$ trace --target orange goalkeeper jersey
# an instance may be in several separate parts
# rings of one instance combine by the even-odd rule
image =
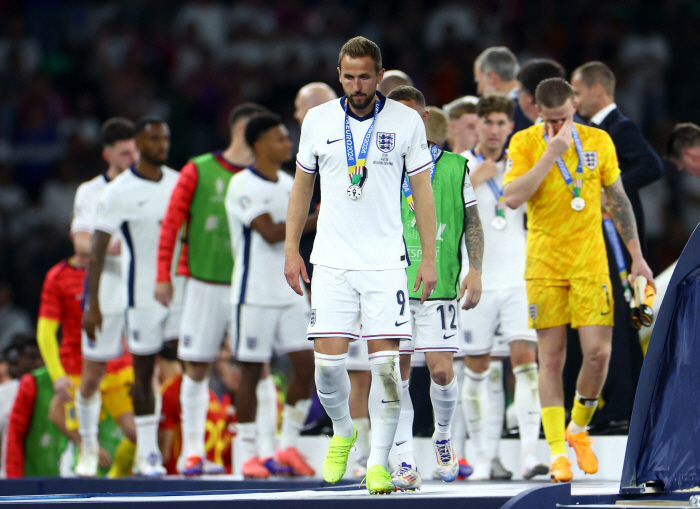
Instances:
[[[620,173],[615,147],[610,137],[605,131],[579,124],[574,124],[582,143],[584,156],[583,167],[584,172],[581,195],[587,205],[580,213],[571,208],[572,195],[555,163],[536,191],[527,202],[527,255],[525,279],[567,280],[609,273],[605,243],[602,231],[601,194],[604,186],[609,186],[619,177]],[[515,134],[510,142],[504,186],[526,173],[539,161],[546,149],[543,124],[537,124]],[[562,158],[574,179],[579,158],[573,143]]]

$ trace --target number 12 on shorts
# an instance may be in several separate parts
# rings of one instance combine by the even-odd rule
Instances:
[[[443,330],[447,330],[446,324],[445,309],[445,305],[440,305],[435,309],[440,315]],[[450,324],[450,330],[458,329],[455,323],[456,317],[456,309],[451,303],[448,307],[448,312],[452,312],[452,316]]]

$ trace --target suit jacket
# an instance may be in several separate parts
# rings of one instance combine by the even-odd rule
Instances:
[[[644,137],[636,123],[624,116],[616,107],[606,117],[600,125],[592,125],[608,132],[616,148],[623,186],[632,205],[637,224],[642,250],[646,253],[646,244],[643,212],[639,195],[639,189],[648,185],[662,177],[664,172],[662,160]]]

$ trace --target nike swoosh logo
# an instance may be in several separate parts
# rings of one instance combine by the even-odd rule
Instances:
[[[335,393],[339,391],[337,390],[332,392],[326,393],[323,392],[319,390],[318,392],[321,394],[328,395],[334,394]]]
[[[396,443],[395,444],[397,447],[407,442],[408,441],[404,441]]]
[[[327,139],[327,144],[331,144],[336,142],[339,141],[340,141],[344,138],[340,138],[340,139],[333,140]]]
[[[611,313],[610,312],[610,311],[606,312],[601,312],[601,315],[604,316]]]
[[[387,403],[400,402],[400,400],[396,400],[386,401],[382,399],[382,401],[381,402],[386,404]]]
[[[453,334],[449,336],[443,335],[443,339],[448,339],[455,336],[457,334]]]
[[[398,327],[407,323],[409,322],[407,321],[399,323],[398,322],[397,320],[395,323],[396,328],[397,327]]]

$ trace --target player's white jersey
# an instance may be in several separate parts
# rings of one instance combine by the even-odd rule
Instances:
[[[73,217],[71,225],[71,234],[82,231],[93,233],[97,212],[98,204],[103,192],[109,181],[105,173],[79,185],[74,200]],[[122,289],[120,256],[106,255],[103,270],[100,281],[100,293],[99,298],[102,314],[119,314],[123,313],[125,306]],[[121,232],[117,232],[110,241],[110,245],[121,242]]]
[[[486,181],[475,189],[484,235],[484,247],[482,281],[483,290],[493,290],[511,288],[524,285],[526,233],[524,222],[525,204],[514,211],[506,206],[505,210],[506,227],[499,231],[491,225],[496,213],[497,200]],[[505,156],[497,162],[497,174],[495,178],[499,188],[502,189],[505,170]],[[478,164],[476,156],[470,151],[466,151],[462,155],[467,158],[469,167],[473,168]],[[465,276],[469,268],[468,263],[463,263],[463,271],[460,280]],[[463,243],[462,248],[463,260],[468,260],[466,247]]]
[[[229,224],[234,261],[231,291],[231,304],[251,304],[259,306],[285,306],[297,303],[300,298],[287,283],[284,274],[285,255],[284,248],[284,241],[268,243],[259,232],[251,228],[251,223],[256,217],[268,213],[274,223],[285,222],[293,178],[282,171],[277,171],[277,181],[271,181],[252,169],[246,169],[233,176],[228,187],[225,203]]]
[[[127,308],[145,308],[162,306],[155,299],[154,294],[156,275],[157,253],[160,225],[166,211],[172,190],[178,180],[178,172],[166,166],[161,166],[162,175],[158,181],[149,180],[140,175],[133,167],[120,175],[107,185],[100,201],[94,229],[104,231],[113,235],[120,231],[123,237],[122,252],[121,256],[124,292]],[[174,304],[183,298],[178,284],[175,289]],[[175,260],[172,265],[178,265]]]
[[[350,183],[346,153],[344,97],[313,108],[308,113],[303,122],[297,164],[300,169],[309,173],[320,172],[323,203],[320,209],[316,236],[311,257],[311,263],[339,269],[354,270],[380,270],[405,268],[409,262],[403,237],[403,227],[401,217],[401,185],[405,170],[411,176],[430,169],[433,163],[427,143],[424,125],[419,115],[411,108],[378,94],[382,107],[376,119],[368,149],[366,162],[367,176],[360,198],[354,200],[347,196]],[[374,116],[374,112],[360,119],[348,110],[349,125],[352,134],[356,158]]]

